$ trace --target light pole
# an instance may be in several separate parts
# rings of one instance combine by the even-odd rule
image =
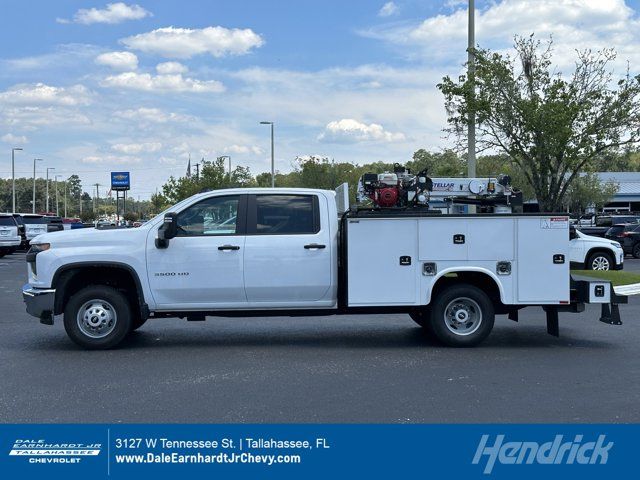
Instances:
[[[475,0],[469,0],[468,11],[468,79],[471,84],[471,95],[473,100],[475,100],[475,17]],[[476,178],[476,119],[475,112],[472,107],[468,113],[468,155],[467,159],[468,167],[468,178]],[[469,205],[469,213],[476,213],[476,205]]]
[[[58,178],[62,176],[63,175],[55,175],[55,179],[54,177],[55,182],[55,186],[56,204],[56,216],[59,216],[59,205],[58,186]]]
[[[223,159],[227,158],[229,162],[229,166],[228,181],[229,185],[231,185],[231,156],[227,155],[223,155],[217,158],[224,160]]]
[[[18,151],[22,151],[23,149],[19,147],[15,147],[13,148],[12,149],[12,213],[16,213],[16,201],[15,180],[15,152]]]
[[[266,125],[270,125],[271,127],[271,187],[274,188],[275,186],[275,182],[274,159],[274,122],[266,121],[261,121],[260,124]]]
[[[67,191],[68,185],[66,179],[64,182],[64,217],[67,218]]]
[[[49,171],[51,170],[55,170],[55,167],[48,167],[46,170],[46,207],[45,209],[47,214],[49,211]]]
[[[43,159],[38,158],[34,158],[33,161],[33,186],[32,207],[32,213],[36,214],[36,206],[35,208],[36,202],[36,162],[39,161],[43,161]]]

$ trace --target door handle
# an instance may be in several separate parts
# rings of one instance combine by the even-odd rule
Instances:
[[[221,245],[223,246],[218,246],[218,250],[224,251],[229,250],[239,250],[240,248],[239,246],[231,245]]]
[[[304,248],[307,249],[322,249],[326,248],[326,246],[322,244],[307,244],[309,245],[304,245]]]

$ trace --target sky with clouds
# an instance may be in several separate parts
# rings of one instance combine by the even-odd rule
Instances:
[[[233,163],[248,166],[254,174],[270,171],[269,128],[259,121],[275,121],[276,170],[289,171],[296,156],[319,155],[353,163],[407,161],[418,147],[437,150],[452,144],[442,133],[446,118],[442,97],[435,86],[444,75],[458,75],[466,58],[466,0],[419,1],[327,0],[320,2],[308,0],[175,0],[119,2],[68,0],[3,0],[0,36],[0,150],[7,152],[0,164],[0,177],[10,177],[10,151],[13,146],[25,148],[16,157],[18,176],[31,176],[33,157],[46,159],[37,168],[54,167],[63,178],[77,172],[86,186],[93,183],[108,184],[110,170],[131,170],[133,195],[146,198],[171,175],[184,175],[189,154],[194,161],[229,154]],[[576,49],[615,47],[619,55],[613,66],[622,75],[628,66],[637,75],[640,58],[640,33],[637,0],[476,0],[476,40],[481,46],[508,51],[514,35],[553,36],[558,71],[571,71]]]

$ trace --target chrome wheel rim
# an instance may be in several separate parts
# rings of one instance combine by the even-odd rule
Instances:
[[[447,328],[456,335],[464,336],[472,334],[478,330],[482,322],[482,311],[478,303],[473,299],[466,297],[461,297],[453,300],[448,304],[444,311],[444,321]]]
[[[610,265],[609,261],[606,257],[602,256],[597,256],[599,257],[594,258],[592,262],[592,269],[595,270],[608,270],[610,269]]]
[[[97,299],[93,299],[84,303],[79,310],[77,316],[77,325],[83,334],[91,338],[97,339],[106,337],[113,332],[117,323],[117,315],[113,306],[108,301]]]

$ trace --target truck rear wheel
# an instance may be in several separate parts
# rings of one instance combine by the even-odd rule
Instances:
[[[639,242],[635,244],[632,251],[632,254],[634,258],[639,259],[640,257],[640,242]]]
[[[484,291],[474,286],[466,284],[460,284],[448,287],[439,293],[432,305],[430,321],[432,331],[441,342],[447,345],[459,347],[476,345],[483,341],[490,333],[494,325],[495,313],[493,303]]]
[[[88,349],[106,349],[116,347],[131,330],[132,315],[130,305],[125,296],[114,288],[100,285],[87,287],[72,295],[64,310],[64,326],[69,337],[77,344]]]

